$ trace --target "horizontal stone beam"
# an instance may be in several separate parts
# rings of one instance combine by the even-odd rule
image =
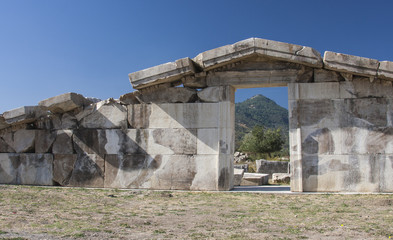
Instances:
[[[43,106],[49,109],[51,112],[56,113],[62,113],[70,111],[76,108],[86,106],[92,103],[92,102],[87,99],[80,94],[70,92],[46,99],[39,102],[39,106]]]
[[[238,61],[249,56],[258,55],[280,60],[292,62],[309,66],[320,68],[322,67],[322,59],[319,52],[309,47],[301,46],[292,44],[257,38],[250,38],[231,45],[228,45],[204,52],[195,57],[194,59],[199,65],[203,67],[205,71],[233,62]]]
[[[163,64],[153,67],[129,74],[129,78],[130,82],[135,89],[141,89],[146,87],[163,83],[171,82],[179,80],[185,76],[195,74],[196,70],[194,63],[190,58],[184,58],[176,61]]]
[[[379,66],[378,73],[378,77],[390,80],[393,80],[393,62],[387,61],[381,61]]]

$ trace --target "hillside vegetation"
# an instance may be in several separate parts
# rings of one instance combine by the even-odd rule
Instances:
[[[288,110],[282,107],[277,104],[272,100],[264,96],[259,94],[252,97],[242,102],[236,103],[235,118],[235,146],[237,150],[240,147],[242,139],[244,135],[252,130],[254,126],[259,125],[271,129],[281,128],[283,136],[284,144],[283,149],[288,149],[289,143],[289,133]]]

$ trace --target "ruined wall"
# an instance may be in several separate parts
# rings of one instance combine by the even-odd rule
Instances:
[[[160,101],[155,94],[150,92],[138,96],[147,103],[135,103],[134,94],[125,95],[119,100],[111,99],[94,103],[76,94],[66,94],[42,101],[39,106],[23,108],[5,112],[2,117],[3,128],[0,132],[0,183],[12,184],[51,185],[91,187],[170,189],[211,190],[227,190],[233,187],[233,166],[225,159],[233,150],[233,126],[221,126],[222,118],[228,119],[233,118],[234,110],[233,98],[211,100],[213,102],[201,102],[196,91],[191,91],[184,88],[167,88],[168,94],[177,94],[186,91],[190,94],[183,94],[185,103],[151,103]],[[161,93],[161,97],[166,95]]]
[[[355,76],[349,81],[345,81],[337,73],[320,70],[316,73],[316,77],[321,76],[324,82],[315,82],[311,84],[301,83],[289,84],[290,133],[291,137],[290,149],[293,173],[291,180],[292,191],[336,191],[359,192],[393,192],[393,128],[392,123],[393,111],[393,90],[391,81],[377,80],[371,83],[368,77]]]

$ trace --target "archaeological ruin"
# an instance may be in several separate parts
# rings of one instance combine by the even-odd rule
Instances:
[[[88,187],[202,190],[231,190],[234,184],[234,97],[236,89],[243,88],[287,86],[289,103],[291,183],[291,192],[393,192],[393,62],[377,60],[326,51],[322,60],[320,53],[309,47],[255,38],[245,40],[201,53],[192,59],[185,58],[129,74],[130,82],[136,91],[123,95],[118,99],[99,101],[74,93],[68,93],[41,101],[37,106],[27,106],[7,111],[0,115],[0,184],[46,185]]]

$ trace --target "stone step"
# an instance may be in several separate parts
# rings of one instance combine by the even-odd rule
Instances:
[[[258,186],[263,185],[267,185],[268,183],[269,178],[269,174],[253,173],[244,173],[243,178],[241,182],[241,186],[247,186],[256,185]]]

